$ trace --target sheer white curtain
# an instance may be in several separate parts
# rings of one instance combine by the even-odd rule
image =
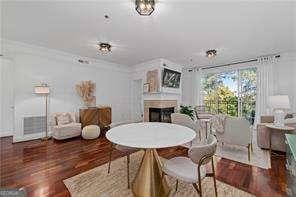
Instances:
[[[265,59],[259,58],[256,66],[257,68],[257,86],[256,107],[256,111],[255,124],[260,122],[260,116],[262,115],[266,115],[271,113],[268,105],[269,96],[273,95],[274,93],[274,77],[273,66],[278,62],[273,58],[269,58]]]
[[[203,103],[203,92],[202,83],[203,71],[201,70],[197,70],[199,71],[194,72],[193,79],[194,85],[195,83],[193,90],[193,105],[195,106],[204,104]]]

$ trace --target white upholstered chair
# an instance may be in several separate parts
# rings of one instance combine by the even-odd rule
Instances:
[[[67,114],[65,113],[55,113],[51,114],[50,126],[53,138],[59,140],[61,140],[78,136],[82,135],[81,134],[81,123],[78,122],[78,117],[77,113],[73,112],[69,112],[68,114],[69,114],[71,118],[71,122],[67,124],[60,125],[59,126],[57,122],[56,117],[62,114]]]
[[[198,123],[191,119],[188,115],[179,113],[172,113],[171,116],[171,122],[174,124],[181,125],[192,129],[197,133],[199,133],[199,140],[201,140],[201,132]],[[195,143],[190,142],[190,146]],[[193,141],[197,142],[196,141],[197,138],[196,137]],[[185,147],[189,146],[187,144],[183,146],[187,146]]]
[[[163,170],[164,174],[176,178],[176,192],[178,188],[178,181],[180,180],[186,182],[191,183],[199,194],[202,197],[202,192],[201,181],[207,176],[213,177],[215,193],[217,197],[217,191],[215,175],[214,164],[213,157],[216,151],[217,140],[214,136],[210,134],[204,143],[196,146],[192,146],[188,151],[188,157],[176,157],[168,160],[164,162],[163,166]],[[211,162],[212,169],[212,173],[207,173],[205,165]]]
[[[252,149],[251,132],[251,126],[250,124],[245,118],[241,117],[228,117],[228,115],[225,119],[224,127],[224,131],[216,131],[215,134],[217,138],[218,142],[221,142],[223,146],[224,143],[229,144],[237,145],[246,147],[248,150],[248,159],[250,162],[250,149]]]
[[[130,182],[129,171],[130,155],[131,154],[139,150],[140,149],[124,146],[120,145],[111,143],[111,146],[109,154],[108,172],[109,175],[111,166],[112,158],[112,153],[114,149],[118,150],[122,152],[126,153],[127,163],[127,184],[128,190],[130,187]],[[124,124],[126,123],[121,123],[123,124],[116,124],[116,126],[112,126],[111,124],[111,128]]]

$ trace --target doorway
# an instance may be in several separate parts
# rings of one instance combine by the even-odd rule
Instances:
[[[142,79],[137,79],[139,80],[133,80],[133,101],[132,105],[133,111],[133,120],[137,122],[143,121],[143,90]]]

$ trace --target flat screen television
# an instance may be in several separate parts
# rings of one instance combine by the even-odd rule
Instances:
[[[164,68],[163,72],[162,73],[162,87],[173,88],[179,88],[180,86],[181,73],[176,71]]]

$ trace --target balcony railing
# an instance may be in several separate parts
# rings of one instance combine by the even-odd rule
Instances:
[[[205,111],[209,112],[213,114],[225,114],[231,116],[235,116],[237,117],[241,115],[241,116],[246,118],[248,120],[253,124],[255,116],[255,108],[256,104],[255,101],[247,101],[241,102],[241,108],[240,110],[239,108],[239,104],[237,100],[220,100],[216,99],[218,100],[204,100],[205,110]],[[240,114],[239,109],[241,112]]]

